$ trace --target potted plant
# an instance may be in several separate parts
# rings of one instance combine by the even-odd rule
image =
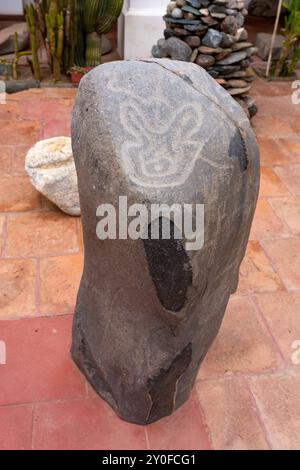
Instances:
[[[283,45],[279,59],[274,66],[273,75],[276,77],[290,77],[294,74],[297,64],[300,59],[300,0],[286,0],[283,4],[286,10],[285,22],[283,30],[284,38]]]
[[[93,67],[87,67],[73,66],[68,73],[69,74],[71,78],[71,82],[75,85],[78,85],[83,76],[89,72],[92,68]]]

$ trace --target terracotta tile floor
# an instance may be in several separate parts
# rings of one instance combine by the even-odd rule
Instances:
[[[69,351],[72,317],[83,261],[80,220],[63,215],[32,188],[24,171],[24,157],[28,149],[37,139],[70,134],[70,117],[76,91],[69,89],[50,89],[28,91],[7,97],[7,104],[0,105],[0,345],[6,345],[6,364],[0,364],[0,449],[245,449],[300,449],[300,137],[299,132],[300,106],[291,103],[291,87],[289,83],[272,84],[256,81],[252,90],[261,112],[252,120],[261,150],[262,179],[260,197],[246,257],[242,265],[238,290],[229,303],[227,314],[217,338],[206,358],[190,401],[172,416],[145,428],[128,424],[118,419],[108,406],[95,394],[70,360]]]

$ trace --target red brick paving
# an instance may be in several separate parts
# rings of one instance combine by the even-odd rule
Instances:
[[[267,257],[258,240],[250,240],[247,249],[245,257],[241,265],[239,283],[237,293],[240,294],[244,294],[256,292],[272,292],[284,289],[283,283]]]
[[[35,408],[33,428],[33,449],[46,449],[55,450],[60,449],[83,450],[90,450],[103,449],[116,450],[145,449],[147,448],[145,431],[143,427],[127,423],[119,419],[104,401],[99,398],[86,398],[77,400],[52,401],[45,403],[38,403]]]
[[[48,317],[29,319],[21,319],[17,321],[2,321],[1,328],[1,339],[5,342],[7,353],[6,365],[1,365],[1,379],[0,404],[11,405],[62,399],[84,398],[86,394],[86,388],[84,379],[78,372],[69,355],[72,315],[66,315],[57,317]]]
[[[208,437],[208,433],[203,424],[203,416],[195,389],[190,399],[179,409],[173,415],[152,424],[148,426],[146,430],[149,442],[149,447],[154,450],[207,450],[211,448],[210,442]]]
[[[230,379],[225,379],[204,381],[200,380],[197,385],[197,389],[199,397],[209,428],[210,437],[212,444],[215,449],[230,450],[264,449],[271,449],[258,415],[257,410],[249,389],[243,378],[237,377]]]
[[[27,91],[7,97],[7,104],[0,106],[0,332],[0,340],[5,341],[7,352],[6,365],[0,365],[0,449],[289,449],[300,448],[300,189],[300,106],[291,104],[291,87],[289,83],[273,84],[258,80],[254,83],[253,92],[260,110],[253,123],[261,149],[262,180],[259,203],[246,256],[242,264],[238,290],[229,303],[227,314],[217,337],[203,364],[191,399],[172,416],[146,427],[137,426],[123,422],[114,413],[93,391],[71,361],[69,351],[73,310],[82,269],[82,240],[80,220],[61,213],[31,187],[24,171],[24,159],[28,148],[40,138],[70,134],[70,117],[76,90],[53,88]]]
[[[1,450],[30,450],[32,445],[32,426],[33,404],[28,405],[6,406],[0,406],[0,446]]]

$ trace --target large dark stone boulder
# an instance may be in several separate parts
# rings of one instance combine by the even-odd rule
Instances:
[[[244,256],[256,203],[259,183],[259,157],[257,144],[248,120],[241,107],[198,65],[175,61],[150,59],[117,62],[101,65],[85,76],[80,85],[72,122],[72,142],[77,171],[84,232],[85,262],[74,318],[72,353],[73,359],[99,394],[111,405],[121,418],[135,423],[148,424],[170,414],[185,402],[189,396],[202,361],[219,330],[230,295],[236,290],[240,264]],[[187,237],[166,239],[99,239],[96,234],[98,205],[111,204],[118,210],[120,196],[128,196],[128,206],[139,202],[149,208],[150,204],[204,204],[204,245],[196,251],[187,250]],[[176,227],[172,219],[173,234]]]

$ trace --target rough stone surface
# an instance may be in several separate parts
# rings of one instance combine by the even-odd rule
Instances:
[[[222,52],[222,49],[220,48],[212,48],[205,46],[200,46],[198,49],[201,54],[207,54],[211,55],[218,54]]]
[[[250,67],[251,56],[258,51],[248,40],[248,34],[244,26],[244,19],[248,14],[248,7],[251,0],[196,0],[192,2],[185,0],[179,0],[167,5],[167,13],[164,17],[166,28],[164,32],[165,39],[175,36],[189,45],[192,49],[189,61],[205,68],[212,78],[216,78],[221,85],[228,91],[233,88],[232,95],[236,97],[237,90],[244,90],[240,87],[233,87],[227,82],[228,66],[224,65],[224,70],[220,69],[218,64],[226,59],[225,64],[236,64],[232,70],[244,71]],[[157,44],[152,51],[153,58],[170,57],[160,51],[161,44]],[[235,52],[246,51],[246,56],[241,60],[236,60]],[[173,13],[174,9],[180,10],[182,15],[174,14],[180,18],[174,18]],[[244,93],[240,91],[243,98],[243,109],[250,100],[244,100]],[[252,109],[246,115],[253,115]],[[253,79],[247,78],[248,83]]]
[[[240,67],[237,65],[220,65],[216,64],[218,65],[214,65],[214,70],[218,72],[219,74],[224,75],[235,72],[240,70]]]
[[[238,28],[237,32],[234,38],[237,42],[242,41],[247,41],[248,39],[248,33],[246,29],[244,28]]]
[[[171,37],[165,40],[160,38],[157,45],[152,48],[152,55],[156,58],[166,58],[168,57],[174,60],[183,61],[190,61],[192,53],[192,49],[187,43],[176,37]]]
[[[252,43],[246,42],[238,42],[234,44],[233,43],[232,50],[236,52],[237,51],[250,48],[252,47]]]
[[[197,36],[188,36],[185,40],[185,41],[190,47],[194,48],[199,47],[201,43],[201,39]]]
[[[29,43],[29,34],[26,21],[22,23],[17,23],[10,26],[1,30],[0,31],[0,55],[14,53],[15,49],[15,31],[18,34],[19,48],[20,51],[26,49]]]
[[[257,55],[263,60],[267,60],[270,52],[272,34],[266,33],[258,33],[256,37],[256,40],[255,45],[257,48]],[[281,51],[284,38],[282,35],[276,35],[272,53],[272,59],[275,60],[279,59]]]
[[[251,87],[249,86],[245,87],[239,88],[232,88],[227,91],[233,96],[237,95],[241,95],[249,91]]]
[[[205,54],[199,54],[196,60],[196,63],[200,66],[206,69],[213,65],[215,62],[215,60],[213,56]]]
[[[210,13],[221,13],[225,14],[226,17],[226,7],[221,5],[213,5],[213,4],[209,6],[208,9]]]
[[[176,7],[177,6],[175,1],[170,2],[167,6],[167,13],[169,14],[173,13],[172,12]]]
[[[25,167],[31,182],[35,188],[56,205],[63,211],[70,215],[76,216],[80,216],[80,210],[76,171],[72,152],[71,141],[70,137],[56,137],[40,141],[33,146],[28,152],[26,158]]]
[[[198,54],[198,50],[196,49],[194,49],[191,56],[190,61],[190,62],[194,63],[197,58]]]
[[[214,18],[213,18],[210,16],[207,17],[203,17],[202,16],[201,21],[204,23],[208,26],[210,27],[218,25],[218,21]]]
[[[223,21],[221,25],[221,27],[222,31],[229,34],[234,36],[237,32],[238,27],[237,24],[236,17],[234,16],[227,16]]]
[[[239,13],[235,16],[237,28],[239,29],[240,28],[244,25],[244,16],[241,12],[237,12]]]
[[[189,36],[189,32],[186,29],[182,28],[175,28],[171,31],[174,33],[170,36],[178,36],[180,37],[185,36]]]
[[[40,82],[34,79],[28,79],[30,80],[25,79],[27,80],[12,80],[6,81],[5,86],[5,90],[7,94],[12,94],[17,93],[22,91],[40,87]]]
[[[176,0],[176,5],[180,7],[185,6],[187,2],[185,1],[187,0]]]
[[[175,29],[166,28],[164,31],[164,38],[167,39],[171,37],[176,36],[176,34]]]
[[[189,25],[191,24],[195,26],[201,26],[201,21],[197,20],[193,20],[181,18],[177,18],[164,16],[163,18],[166,23],[168,23],[178,25]]]
[[[102,55],[105,55],[109,53],[113,50],[113,46],[111,41],[106,35],[102,35]]]
[[[220,46],[225,48],[229,48],[234,44],[235,40],[233,36],[225,33],[223,31],[222,36],[222,40],[220,44]]]
[[[244,256],[259,188],[259,156],[256,141],[248,119],[239,104],[202,69],[195,64],[167,60],[146,59],[108,63],[95,68],[81,82],[72,121],[72,143],[77,171],[84,232],[85,264],[74,317],[72,352],[73,359],[97,391],[123,419],[140,424],[147,424],[170,414],[185,402],[189,396],[202,361],[219,329],[230,294],[236,290],[240,263]],[[185,238],[177,240],[142,240],[122,239],[100,241],[96,235],[98,204],[109,203],[118,209],[119,195],[126,195],[130,206],[135,203],[150,204],[205,204],[204,246],[199,251],[186,251]]]
[[[274,17],[276,15],[278,4],[278,0],[251,0],[250,4],[249,5],[249,13],[254,16]]]
[[[182,10],[178,8],[174,8],[172,11],[171,15],[175,18],[182,18],[183,16]]]
[[[201,0],[187,0],[187,3],[191,5],[192,7],[197,8],[199,9],[202,3]]]
[[[239,79],[229,79],[231,80],[227,80],[227,84],[229,87],[236,88],[244,88],[248,86],[247,82],[243,80]]]
[[[213,29],[209,29],[204,37],[202,41],[202,44],[208,47],[217,48],[220,44],[222,40],[222,34],[218,31]]]
[[[182,11],[185,12],[190,13],[196,17],[201,15],[200,11],[198,10],[200,9],[197,9],[191,6],[187,5],[186,5],[182,7]]]
[[[232,49],[228,48],[229,49],[221,49],[221,53],[220,51],[216,56],[216,60],[219,61],[230,55],[232,53]]]
[[[218,62],[217,65],[230,65],[239,62],[247,57],[247,52],[245,51],[238,51],[240,52],[235,52]]]
[[[253,117],[257,114],[258,109],[253,98],[249,96],[240,95],[242,96],[236,97],[237,102],[242,106],[242,107],[249,118],[249,119]]]

